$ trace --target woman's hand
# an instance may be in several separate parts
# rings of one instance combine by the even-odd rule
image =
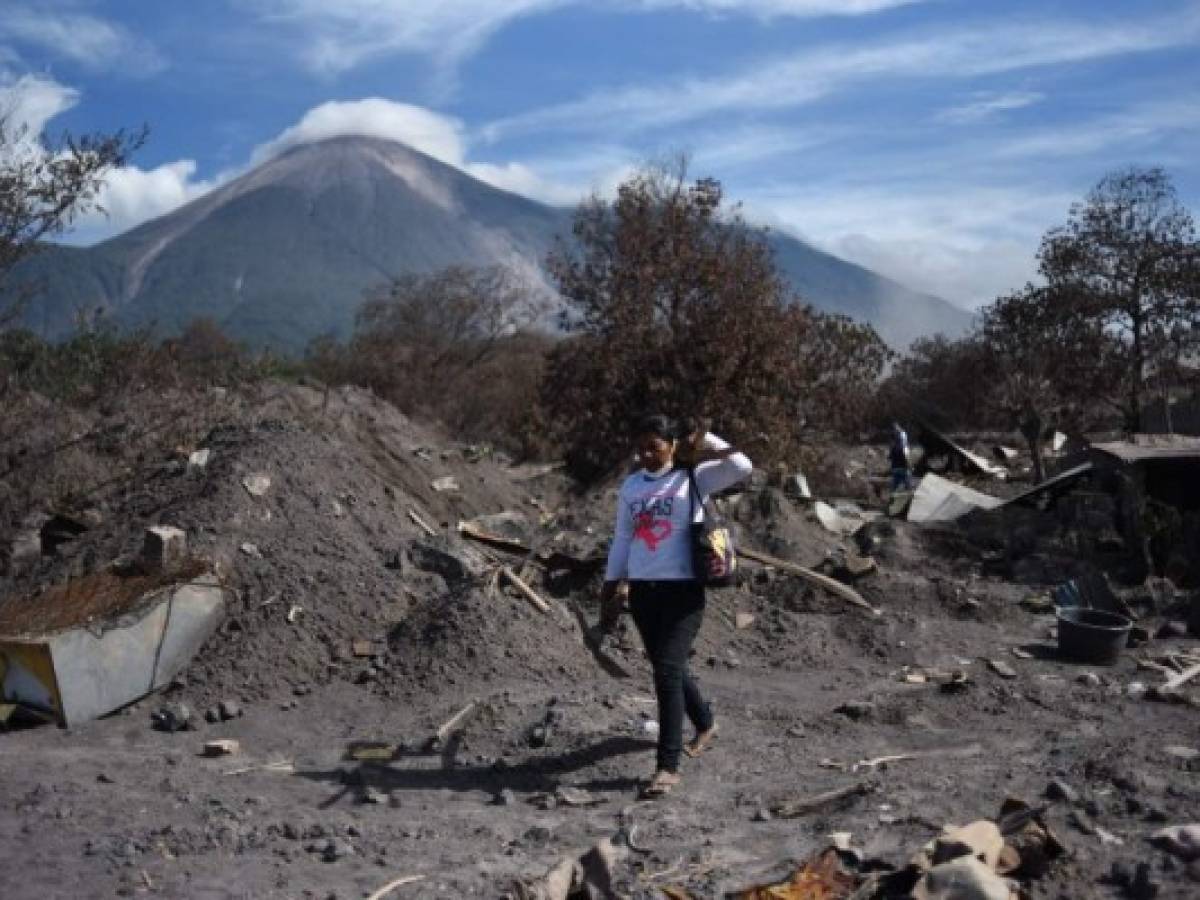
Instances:
[[[615,630],[625,609],[628,595],[628,588],[623,582],[611,581],[606,581],[601,591],[599,601],[600,608],[599,627],[601,632],[607,634]]]
[[[688,431],[680,437],[676,453],[677,459],[687,465],[694,465],[707,459],[707,449],[705,445],[705,438],[709,429],[709,424],[707,420],[698,417],[686,420]]]

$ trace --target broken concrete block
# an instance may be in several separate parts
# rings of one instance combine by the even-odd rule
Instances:
[[[438,492],[455,492],[461,489],[459,484],[453,476],[445,476],[434,479],[431,483],[431,487]]]
[[[486,559],[476,551],[459,541],[446,538],[430,538],[426,540],[412,542],[408,549],[409,559],[417,569],[439,575],[448,581],[459,582],[480,578],[485,574],[488,568]]]
[[[238,741],[231,739],[219,739],[205,742],[203,746],[203,752],[205,756],[212,757],[217,757],[227,755],[236,755],[240,750],[240,746]]]
[[[989,659],[988,664],[993,672],[1003,678],[1008,679],[1016,679],[1018,675],[1015,669],[1005,661],[996,659]]]
[[[1007,881],[994,873],[988,866],[973,857],[965,857],[935,867],[929,870],[913,890],[912,895],[915,900],[1010,900],[1012,892]]]
[[[243,487],[252,496],[256,498],[261,498],[269,491],[271,484],[271,480],[269,476],[261,473],[256,473],[245,476],[242,480]]]
[[[979,860],[990,870],[995,870],[1004,846],[1004,839],[997,825],[989,820],[980,820],[966,826],[948,831],[934,841],[932,860],[935,866],[968,856]]]
[[[146,529],[141,556],[144,566],[153,571],[168,571],[180,564],[185,559],[187,551],[186,534],[180,529],[169,526],[156,526]]]
[[[786,479],[783,486],[786,494],[803,499],[811,499],[812,495],[809,484],[805,476],[801,473],[796,473]]]
[[[193,472],[200,471],[206,468],[210,457],[210,452],[209,448],[203,448],[189,454],[187,463],[188,471]]]

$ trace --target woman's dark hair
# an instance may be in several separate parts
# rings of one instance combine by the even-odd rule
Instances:
[[[676,440],[679,436],[678,423],[663,414],[651,414],[643,417],[636,423],[635,435],[643,435],[650,434],[667,441]]]

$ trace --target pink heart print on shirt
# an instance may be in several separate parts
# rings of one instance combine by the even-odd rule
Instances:
[[[651,552],[656,552],[660,543],[670,537],[673,530],[670,521],[664,518],[656,519],[651,512],[642,512],[635,517],[635,525],[633,535],[634,540],[643,540]]]

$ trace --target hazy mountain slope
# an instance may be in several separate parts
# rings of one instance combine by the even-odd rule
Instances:
[[[348,334],[365,291],[401,273],[433,271],[453,263],[522,265],[535,277],[556,234],[569,235],[571,214],[492,187],[399,143],[349,136],[295,148],[176,211],[91,248],[52,247],[24,265],[19,276],[44,285],[43,296],[31,305],[27,322],[47,336],[60,336],[72,326],[75,310],[105,307],[118,322],[131,325],[154,324],[164,331],[175,331],[196,316],[209,316],[240,339],[294,350],[321,333]],[[870,321],[897,347],[930,330],[962,331],[968,314],[938,299],[917,294],[782,234],[771,235],[781,269],[806,299],[819,307]]]

